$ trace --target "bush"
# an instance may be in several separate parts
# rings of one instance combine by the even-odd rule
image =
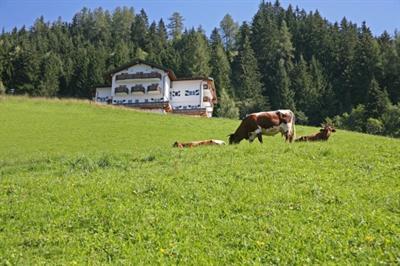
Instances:
[[[219,117],[223,117],[237,119],[239,116],[239,110],[236,106],[235,101],[229,95],[223,87],[221,91],[221,96],[219,101],[219,105],[217,109],[216,110],[216,115]]]
[[[390,106],[387,110],[382,116],[383,125],[384,129],[383,130],[384,134],[389,136],[396,137],[400,137],[400,106],[398,105],[392,105],[394,106]]]
[[[370,134],[381,134],[383,131],[383,125],[382,121],[379,120],[374,118],[368,118],[366,126],[366,132]]]
[[[353,108],[350,114],[346,113],[342,114],[342,116],[335,116],[333,120],[333,123],[339,128],[356,131],[361,132],[365,132],[365,126],[366,122],[365,109],[364,105],[359,105],[355,108]]]

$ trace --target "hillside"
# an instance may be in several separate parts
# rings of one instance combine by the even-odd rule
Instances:
[[[234,131],[240,121],[221,119],[210,119],[146,113],[123,109],[97,106],[88,102],[19,98],[0,98],[0,263],[23,264],[55,263],[64,264],[105,264],[110,263],[172,264],[179,263],[196,265],[209,264],[315,264],[328,263],[355,264],[400,263],[400,140],[338,130],[327,143],[304,143],[286,144],[281,137],[264,137],[264,144],[243,142],[239,145],[219,147],[204,147],[180,150],[172,147],[173,141],[181,141],[212,138],[226,140],[226,135]],[[316,128],[297,126],[297,135],[314,132]]]

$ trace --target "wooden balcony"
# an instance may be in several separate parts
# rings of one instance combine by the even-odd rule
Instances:
[[[161,88],[160,88],[158,83],[154,83],[156,84],[152,84],[147,87],[147,92],[150,93],[159,93],[161,92]]]
[[[145,92],[145,87],[141,84],[136,85],[131,87],[131,92],[134,94],[144,94]]]
[[[153,72],[147,73],[139,72],[133,74],[123,73],[116,76],[116,79],[117,81],[131,79],[161,79],[162,77],[163,76],[159,73],[157,72]]]
[[[115,88],[115,94],[129,94],[129,90],[127,86],[123,85],[120,86]]]

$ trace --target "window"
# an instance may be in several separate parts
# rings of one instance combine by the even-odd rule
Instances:
[[[182,92],[179,91],[171,91],[171,97],[179,97],[182,95],[180,93]]]
[[[196,90],[185,90],[185,96],[196,96],[200,95],[200,93],[198,89]]]

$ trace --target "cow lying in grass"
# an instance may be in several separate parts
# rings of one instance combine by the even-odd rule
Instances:
[[[335,128],[334,127],[329,125],[325,125],[321,130],[320,128],[320,132],[312,135],[307,136],[303,136],[295,140],[296,142],[303,141],[327,141],[330,136],[332,132],[336,132]]]
[[[189,148],[200,146],[217,145],[225,145],[225,142],[221,140],[217,140],[211,139],[209,140],[195,141],[184,143],[176,141],[173,145],[173,147],[184,148],[186,147]]]

